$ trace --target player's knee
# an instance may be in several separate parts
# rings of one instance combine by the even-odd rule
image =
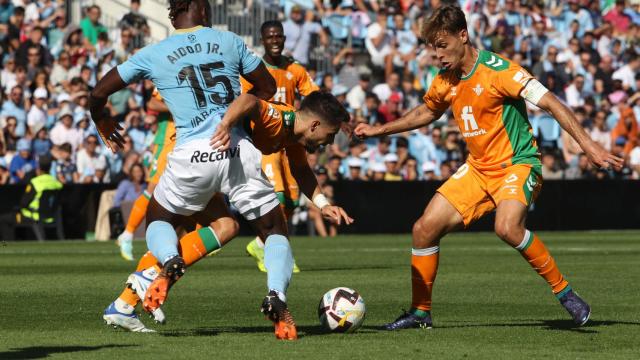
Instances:
[[[509,241],[514,235],[517,229],[517,225],[514,223],[506,219],[504,220],[496,220],[495,227],[495,232],[498,237],[504,241],[510,242]]]
[[[238,235],[239,231],[239,225],[237,221],[231,218],[226,217],[217,220],[216,222],[219,226],[216,226],[219,230],[216,231],[220,241],[223,243],[229,241]]]
[[[433,246],[433,236],[430,235],[432,230],[429,219],[420,218],[413,226],[412,232],[413,242],[413,246],[417,248],[423,248]]]

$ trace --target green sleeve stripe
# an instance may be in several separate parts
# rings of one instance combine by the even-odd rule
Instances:
[[[211,227],[205,227],[198,230],[198,234],[202,240],[206,250],[208,254],[209,253],[221,247],[220,243]]]

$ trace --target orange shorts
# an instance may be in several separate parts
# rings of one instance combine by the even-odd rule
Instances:
[[[542,186],[541,166],[537,165],[523,164],[512,165],[504,169],[485,171],[480,171],[466,162],[458,171],[437,190],[441,194],[451,203],[462,216],[466,227],[486,214],[496,209],[497,205],[504,200],[517,200],[529,207],[535,200]]]
[[[172,151],[175,145],[175,141],[171,141],[163,144],[157,144],[154,150],[153,158],[150,164],[148,174],[148,178],[147,180],[149,183],[158,184],[160,177],[164,171],[167,163],[167,158],[168,154]]]
[[[262,167],[264,172],[271,183],[274,187],[277,196],[283,206],[287,209],[292,209],[298,206],[299,202],[299,188],[297,183],[291,172],[288,158],[284,149],[276,153],[262,156]]]

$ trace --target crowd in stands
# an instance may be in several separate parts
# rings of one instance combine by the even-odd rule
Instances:
[[[158,115],[145,108],[153,89],[150,81],[136,83],[113,95],[107,105],[112,116],[125,124],[125,148],[114,155],[100,142],[88,110],[88,95],[98,79],[150,41],[149,25],[139,11],[139,0],[131,0],[131,9],[113,30],[101,24],[101,8],[96,5],[87,7],[81,22],[69,23],[64,0],[0,0],[0,84],[3,90],[0,123],[0,184],[25,182],[40,156],[50,153],[56,161],[50,171],[62,183],[119,183],[128,178],[130,185],[121,193],[142,189],[139,164],[148,163]],[[458,2],[467,13],[470,36],[475,45],[521,64],[571,107],[587,132],[607,149],[625,158],[625,168],[618,172],[594,169],[576,144],[551,116],[529,105],[528,109],[532,129],[543,155],[543,175],[545,179],[640,178],[640,142],[637,134],[640,117],[640,0],[608,2],[576,0],[486,0]],[[273,0],[264,2],[279,8],[287,37],[285,47],[288,54],[307,67],[319,86],[340,98],[352,113],[351,128],[360,122],[379,124],[393,121],[419,103],[439,69],[435,53],[419,37],[420,22],[444,1],[402,0]],[[464,162],[467,154],[462,136],[450,112],[430,126],[393,137],[360,141],[343,132],[339,133],[334,144],[308,156],[322,182],[347,180],[366,181],[441,180],[451,176]],[[341,50],[332,53],[332,71],[320,71],[314,53],[332,48]]]

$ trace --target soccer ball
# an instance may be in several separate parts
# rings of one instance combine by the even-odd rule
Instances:
[[[321,323],[328,331],[337,332],[354,332],[361,326],[364,320],[366,312],[365,302],[358,292],[352,289],[344,287],[339,287],[330,290],[324,294],[320,301],[318,309],[318,315]]]

